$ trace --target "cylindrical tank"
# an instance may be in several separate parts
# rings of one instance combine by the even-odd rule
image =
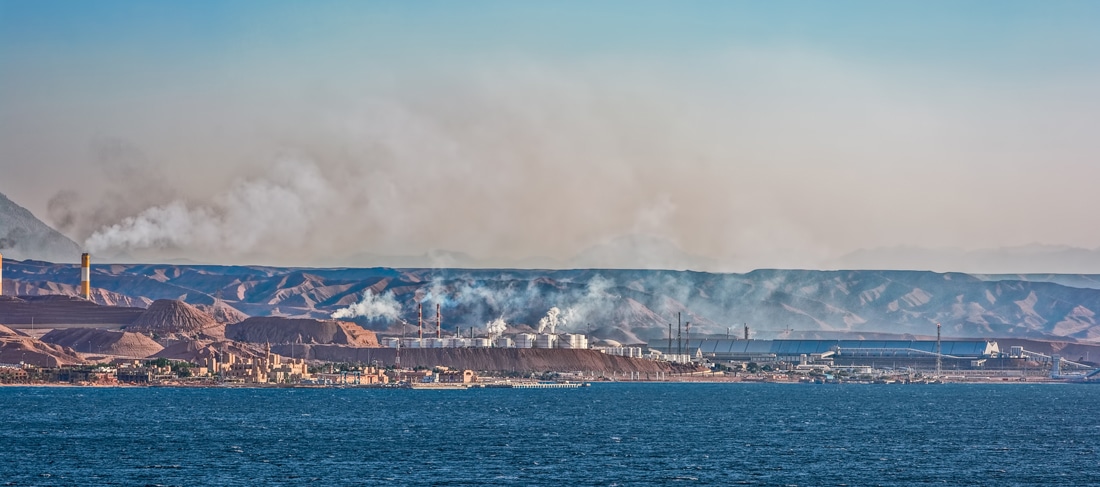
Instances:
[[[471,346],[474,348],[489,348],[491,344],[490,340],[486,338],[476,338],[471,341]]]
[[[421,339],[415,338],[406,338],[403,344],[404,348],[422,348],[422,343]]]
[[[512,348],[515,346],[515,342],[509,337],[500,336],[493,341],[494,347],[499,348]]]
[[[516,335],[515,346],[517,348],[534,348],[536,339],[536,335],[527,333],[523,333]]]
[[[397,348],[400,342],[400,338],[394,337],[386,337],[388,338],[383,338],[382,343],[383,347],[388,348]]]
[[[558,336],[550,334],[539,334],[536,339],[535,348],[546,349],[556,348],[558,340]]]

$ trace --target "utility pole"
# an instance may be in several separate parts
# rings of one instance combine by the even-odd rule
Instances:
[[[936,356],[936,378],[940,377],[942,373],[942,354],[941,331],[941,324],[937,322]]]

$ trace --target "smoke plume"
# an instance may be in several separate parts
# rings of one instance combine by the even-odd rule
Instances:
[[[567,321],[561,317],[561,310],[556,307],[552,307],[548,311],[545,317],[539,320],[538,325],[538,333],[544,333],[544,332],[552,334],[556,332],[556,328],[560,324],[564,325]]]
[[[499,317],[487,323],[486,324],[486,332],[488,337],[491,338],[499,336],[505,332],[507,328],[507,324],[502,317]]]
[[[392,292],[388,291],[380,295],[374,293],[368,289],[363,294],[363,299],[359,302],[345,308],[333,312],[330,316],[334,319],[366,318],[368,320],[378,320],[382,319],[393,320],[399,319],[401,306],[396,300]]]

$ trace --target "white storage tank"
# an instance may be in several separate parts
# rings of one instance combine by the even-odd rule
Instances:
[[[424,348],[443,348],[444,343],[443,339],[437,338],[428,338],[424,340]]]
[[[577,334],[563,334],[559,336],[557,347],[565,349],[587,349],[588,347],[587,339],[585,335]]]
[[[403,344],[403,347],[408,348],[422,348],[422,344],[421,339],[415,338],[406,338]]]
[[[471,341],[471,346],[474,348],[490,348],[491,344],[490,340],[486,338],[476,338]]]
[[[511,348],[515,347],[515,341],[508,337],[501,336],[494,339],[494,346],[497,348]]]
[[[387,337],[382,340],[382,345],[386,348],[397,348],[400,343],[400,338],[394,337]]]
[[[470,346],[470,339],[464,338],[454,338],[454,348],[466,348]]]
[[[517,335],[516,334],[515,347],[518,348],[535,348],[536,335],[527,333],[522,333]]]
[[[558,341],[558,336],[550,334],[539,334],[536,339],[535,348],[548,349],[556,348]]]

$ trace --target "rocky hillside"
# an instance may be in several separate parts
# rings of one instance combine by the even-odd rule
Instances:
[[[76,351],[83,353],[108,355],[131,358],[144,358],[160,352],[164,347],[151,338],[143,334],[91,328],[64,328],[50,331],[40,338],[44,342],[71,348]]]
[[[21,260],[32,259],[59,262],[79,262],[81,250],[79,245],[39,220],[29,211],[13,202],[4,195],[0,193],[0,253],[6,258]]]
[[[46,343],[18,332],[7,327],[0,325],[0,363],[11,364],[25,363],[43,367],[54,367],[62,365],[79,364],[84,363],[84,359],[72,349],[59,345]]]
[[[424,302],[425,332],[434,331],[435,303],[442,304],[444,333],[483,327],[490,321],[501,317],[514,330],[534,329],[552,306],[561,309],[559,331],[580,331],[630,344],[664,336],[680,312],[683,322],[691,322],[691,334],[738,334],[745,323],[752,327],[754,337],[775,337],[789,330],[934,335],[936,322],[942,323],[946,337],[1009,337],[1078,340],[1100,339],[1100,290],[1096,289],[1097,275],[1025,275],[991,276],[911,271],[831,271],[763,270],[742,274],[631,270],[569,270],[329,269],[276,268],[252,266],[106,265],[93,262],[92,283],[98,294],[125,303],[149,303],[158,299],[178,299],[197,306],[227,306],[249,315],[325,319],[333,312],[359,302],[365,292],[386,297],[396,310],[396,317],[352,319],[368,329],[390,329],[402,320],[413,325],[405,330],[416,333],[417,302]],[[69,265],[8,261],[4,276],[26,294],[68,293],[79,277]]]

